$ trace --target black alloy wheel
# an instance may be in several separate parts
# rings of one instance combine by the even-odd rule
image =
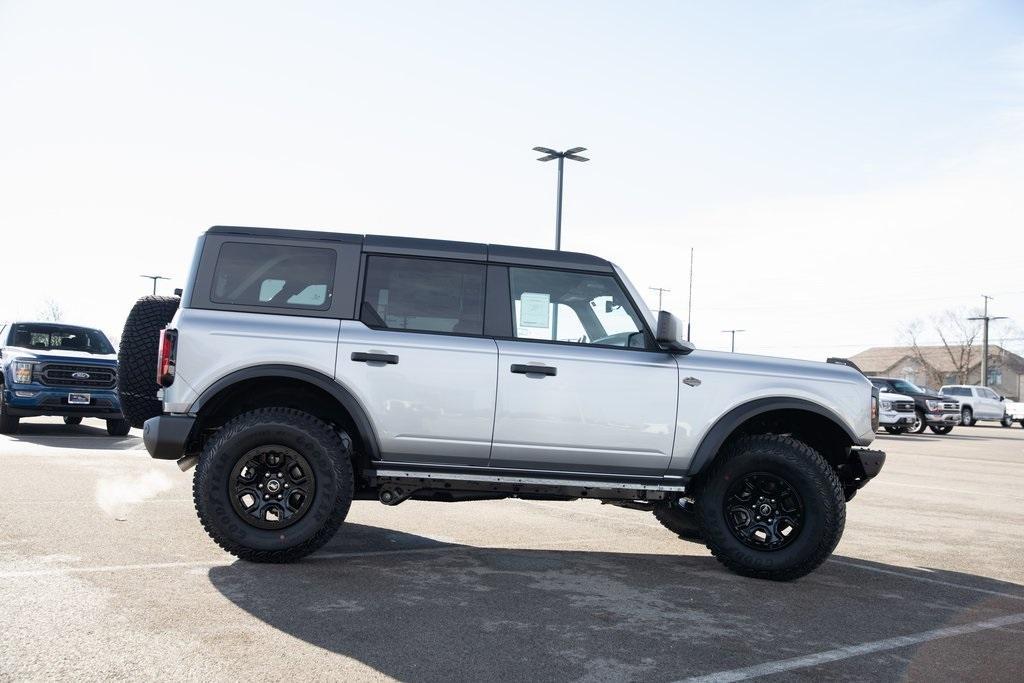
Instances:
[[[298,522],[310,508],[316,491],[316,478],[307,460],[295,450],[283,445],[263,445],[246,452],[239,458],[230,475],[231,503],[236,513],[247,523],[261,529],[281,529]]]
[[[804,505],[795,488],[783,477],[768,472],[752,472],[734,481],[727,491],[723,506],[723,510],[729,530],[739,542],[750,548],[762,551],[777,551],[789,545],[798,535],[804,524]]]

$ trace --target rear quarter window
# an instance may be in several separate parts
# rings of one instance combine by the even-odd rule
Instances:
[[[337,253],[331,249],[235,242],[227,242],[220,247],[214,271],[210,300],[221,304],[316,310],[326,310],[331,307]]]

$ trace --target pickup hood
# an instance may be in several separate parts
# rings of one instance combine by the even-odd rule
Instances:
[[[879,400],[896,401],[908,401],[913,402],[913,397],[894,393],[885,392],[880,394]]]
[[[50,351],[25,349],[17,347],[6,347],[3,353],[3,359],[5,363],[13,361],[58,362],[62,361],[75,362],[85,362],[91,364],[110,366],[117,364],[117,354],[92,354],[87,352],[63,350],[56,350]]]

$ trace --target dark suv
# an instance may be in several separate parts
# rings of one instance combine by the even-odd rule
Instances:
[[[926,427],[936,434],[948,434],[960,421],[960,406],[957,400],[921,388],[906,380],[893,378],[869,377],[871,383],[878,388],[884,400],[884,393],[900,394],[913,398],[915,405],[915,419],[907,430],[912,433],[922,433]]]
[[[113,436],[127,435],[131,425],[124,419],[116,389],[117,362],[114,348],[101,330],[49,322],[14,322],[0,326],[0,433],[13,433],[18,430],[21,417],[63,416],[65,423],[71,425],[79,424],[85,416],[105,419],[108,433]]]

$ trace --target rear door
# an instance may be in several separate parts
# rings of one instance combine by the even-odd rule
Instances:
[[[525,470],[660,475],[667,469],[674,441],[679,369],[673,356],[655,348],[636,310],[613,275],[541,268],[509,267],[513,338],[498,341],[497,396],[491,466]]]
[[[358,320],[342,320],[338,341],[336,376],[362,402],[376,431],[383,460],[390,462],[421,464],[453,464],[486,466],[489,458],[495,404],[497,348],[494,340],[482,337],[485,264],[463,261],[375,254],[367,256]]]

